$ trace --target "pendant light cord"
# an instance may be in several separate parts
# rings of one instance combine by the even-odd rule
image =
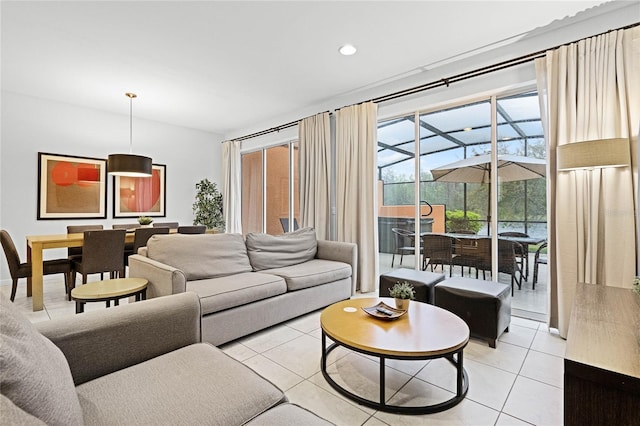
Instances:
[[[137,95],[133,93],[128,92],[124,94],[130,99],[130,150],[129,154],[133,154],[132,145],[132,104],[133,98],[137,98]]]

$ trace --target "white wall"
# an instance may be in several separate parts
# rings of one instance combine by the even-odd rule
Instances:
[[[37,220],[37,202],[38,152],[105,158],[111,153],[129,153],[129,120],[128,109],[121,115],[10,93],[2,92],[1,107],[0,175],[0,226],[11,234],[23,260],[26,261],[26,235],[41,234],[66,233],[66,224],[102,224],[109,229],[113,223],[130,223],[136,219],[113,219],[112,178],[108,177],[107,218],[88,220]],[[185,224],[193,222],[192,206],[195,194],[195,184],[206,177],[221,186],[221,135],[135,118],[134,108],[133,129],[133,150],[135,154],[149,155],[155,164],[166,164],[166,218],[157,218],[156,221],[178,221]],[[3,284],[10,276],[4,259],[1,263],[0,278]],[[50,250],[45,253],[45,258],[66,257],[66,251]]]

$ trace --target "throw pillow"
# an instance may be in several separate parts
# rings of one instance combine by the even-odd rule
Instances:
[[[2,394],[9,399],[18,407],[47,424],[56,425],[78,425],[83,424],[82,412],[69,366],[61,350],[48,339],[39,333],[35,328],[13,305],[1,298],[0,305],[0,389]]]
[[[272,235],[261,233],[249,233],[246,237],[246,244],[247,250],[252,267],[256,271],[284,267],[302,263],[311,260],[316,257],[317,247],[317,242],[314,228],[303,228],[293,232],[280,235]]]

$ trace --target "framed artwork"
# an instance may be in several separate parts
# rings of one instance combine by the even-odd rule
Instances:
[[[160,217],[166,217],[165,207],[166,201],[166,165],[153,164],[152,169],[152,177],[138,177],[114,176],[114,181],[113,192],[114,196],[113,205],[113,218],[126,218],[143,216]]]
[[[106,174],[107,164],[106,159],[44,153],[38,152],[38,204],[37,219],[69,219],[106,218],[107,184]]]

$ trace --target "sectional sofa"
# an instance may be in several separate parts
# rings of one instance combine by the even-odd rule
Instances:
[[[199,299],[191,292],[48,321],[33,325],[10,303],[4,299],[0,301],[0,380],[2,384],[0,398],[0,425],[111,425],[115,424],[150,425],[324,425],[331,424],[297,405],[290,404],[281,390],[241,363],[231,358],[212,345],[201,342],[201,320]]]
[[[249,233],[245,240],[241,234],[165,235],[154,235],[138,253],[129,257],[129,276],[145,278],[149,281],[146,297],[150,298],[191,291],[199,296],[202,308],[202,333],[204,341],[219,345],[350,297],[355,293],[357,262],[357,246],[351,243],[317,240],[313,228],[305,228],[279,236],[256,233]]]

